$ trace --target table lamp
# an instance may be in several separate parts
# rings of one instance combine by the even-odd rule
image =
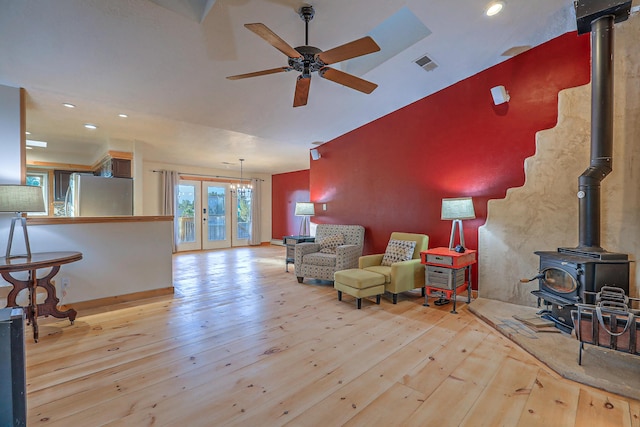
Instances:
[[[45,210],[43,193],[42,188],[38,186],[16,185],[0,185],[0,212],[13,212],[17,215],[12,218],[12,220],[6,252],[6,259],[21,257],[19,256],[11,256],[11,249],[16,221],[20,220],[22,225],[26,250],[26,257],[30,258],[31,254],[27,231],[26,218],[21,215],[24,212],[42,212]]]
[[[296,202],[295,213],[296,216],[302,216],[299,233],[300,236],[308,236],[309,230],[308,224],[309,220],[309,216],[315,215],[314,206],[313,202]]]
[[[471,197],[463,197],[461,198],[448,198],[442,199],[441,220],[453,220],[449,245],[449,250],[454,250],[454,244],[456,229],[459,228],[460,244],[464,249],[465,244],[462,220],[471,219],[475,219],[475,213]]]

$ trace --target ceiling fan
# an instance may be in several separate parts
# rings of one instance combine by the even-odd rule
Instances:
[[[381,49],[372,38],[367,36],[326,51],[308,45],[308,23],[314,16],[315,12],[312,6],[302,6],[299,11],[299,15],[305,22],[305,45],[293,48],[262,23],[245,24],[246,28],[252,31],[288,57],[288,66],[281,67],[244,74],[230,76],[226,79],[235,80],[295,70],[301,73],[297,79],[293,103],[293,107],[303,106],[307,104],[312,72],[318,72],[319,76],[367,94],[378,88],[376,84],[339,70],[328,67],[328,65],[375,52]]]

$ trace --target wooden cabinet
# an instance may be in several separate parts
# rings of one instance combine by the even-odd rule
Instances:
[[[125,159],[117,159],[115,158],[111,160],[112,171],[112,175],[115,177],[128,178],[132,178],[131,167],[131,160]]]
[[[101,163],[101,164],[96,171],[96,173],[101,176],[105,176],[123,178],[132,178],[131,167],[131,160],[128,159],[110,158]]]

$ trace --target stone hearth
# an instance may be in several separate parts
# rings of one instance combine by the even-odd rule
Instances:
[[[640,357],[589,345],[584,346],[582,365],[578,365],[579,342],[573,335],[557,332],[535,332],[513,317],[514,315],[533,316],[538,310],[537,308],[518,305],[482,298],[478,298],[470,303],[469,310],[488,323],[563,377],[578,382],[640,401]]]

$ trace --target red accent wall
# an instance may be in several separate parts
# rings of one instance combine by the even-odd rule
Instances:
[[[524,160],[535,153],[535,135],[537,131],[554,127],[557,121],[557,99],[559,90],[588,83],[590,78],[590,37],[571,32],[532,49],[318,147],[322,159],[310,163],[310,193],[312,202],[328,204],[324,213],[317,205],[313,223],[361,224],[366,227],[364,253],[379,253],[384,251],[391,231],[427,233],[430,237],[429,247],[448,246],[452,222],[440,220],[441,198],[473,196],[477,219],[464,221],[466,247],[478,248],[477,230],[486,220],[488,199],[504,198],[507,189],[524,185]],[[510,102],[495,106],[489,88],[504,85],[511,97]],[[276,175],[273,182],[274,206],[281,202],[275,199],[276,193],[281,193]],[[274,214],[274,233],[285,228]]]
[[[278,240],[287,235],[297,235],[300,227],[300,218],[294,215],[295,207],[295,202],[307,202],[310,200],[309,181],[310,170],[302,170],[288,173],[273,175],[272,180],[272,239]]]

